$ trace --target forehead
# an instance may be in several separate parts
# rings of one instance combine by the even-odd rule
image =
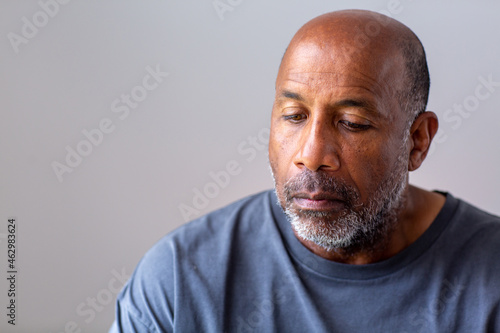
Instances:
[[[338,97],[346,98],[346,94],[354,97],[386,103],[396,102],[396,92],[402,83],[402,61],[397,53],[385,54],[379,50],[373,49],[361,50],[355,53],[346,51],[345,44],[333,43],[302,42],[298,44],[287,52],[280,67],[276,83],[277,98],[281,96],[284,90],[310,95],[317,99],[322,98],[334,99]]]

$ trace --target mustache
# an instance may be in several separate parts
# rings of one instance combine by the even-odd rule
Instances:
[[[327,174],[323,171],[318,171],[314,172],[308,169],[303,169],[305,170],[291,178],[283,185],[285,198],[287,202],[291,203],[294,197],[301,198],[310,197],[310,194],[316,193],[315,198],[320,199],[341,200],[349,207],[354,207],[360,196],[358,192],[353,186],[349,185],[344,181],[340,179]]]

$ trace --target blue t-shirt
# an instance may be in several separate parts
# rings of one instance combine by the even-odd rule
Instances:
[[[307,250],[296,238],[272,191],[267,191],[244,199],[189,223],[162,238],[142,259],[131,278],[118,297],[115,322],[109,332],[367,332],[397,332],[401,333],[432,332],[500,332],[500,219],[482,211],[448,194],[444,206],[435,220],[420,238],[403,251],[384,261],[366,265],[349,265],[326,260]]]

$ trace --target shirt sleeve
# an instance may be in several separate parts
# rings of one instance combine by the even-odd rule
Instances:
[[[150,328],[136,317],[128,311],[122,307],[117,302],[116,311],[116,315],[115,320],[110,328],[109,333],[126,333],[130,332],[139,333],[152,333],[157,332],[155,328]]]
[[[171,255],[167,245],[156,246],[146,254],[139,263],[131,277],[117,297],[115,309],[115,319],[108,333],[133,333],[154,333],[173,332],[173,313],[169,297],[174,294],[173,289],[173,279]]]

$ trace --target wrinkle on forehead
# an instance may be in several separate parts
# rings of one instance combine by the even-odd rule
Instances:
[[[287,55],[280,67],[277,79],[277,84],[279,80],[287,78],[295,80],[300,80],[299,76],[308,77],[315,80],[336,82],[340,85],[342,80],[349,80],[358,81],[363,84],[369,85],[378,86],[388,83],[389,87],[383,88],[387,94],[393,84],[399,82],[387,82],[396,79],[401,79],[403,75],[394,75],[402,61],[401,55],[397,52],[387,52],[376,49],[371,50],[367,49],[356,54],[346,54],[342,47],[342,43],[324,41],[320,44],[309,41],[304,41],[294,46],[293,49],[287,51]]]
[[[277,93],[281,90],[283,86],[289,86],[291,82],[294,85],[302,85],[307,87],[307,89],[316,94],[324,93],[335,94],[340,88],[351,89],[354,91],[364,91],[372,95],[380,96],[382,98],[385,96],[393,96],[394,92],[391,85],[383,84],[378,80],[362,73],[357,71],[350,72],[348,76],[343,75],[336,72],[308,72],[290,71],[283,75],[277,88]]]
[[[305,85],[312,87],[317,86],[323,86],[321,87],[329,86],[333,88],[336,87],[358,87],[372,91],[372,90],[367,87],[383,88],[378,80],[360,72],[351,72],[348,77],[347,77],[336,72],[298,72],[289,71],[282,79]]]

